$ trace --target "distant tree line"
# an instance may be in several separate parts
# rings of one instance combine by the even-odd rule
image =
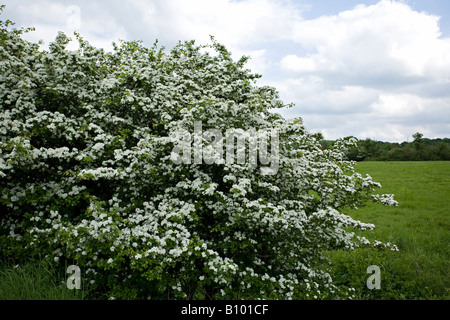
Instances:
[[[361,161],[427,161],[450,160],[450,139],[448,138],[429,139],[422,136],[424,135],[418,132],[413,135],[414,140],[410,142],[395,143],[378,141],[372,140],[368,138],[364,140],[358,140],[356,147],[350,149],[347,153],[347,155],[350,160]],[[336,142],[329,140],[322,140],[321,143],[324,148],[329,148]]]

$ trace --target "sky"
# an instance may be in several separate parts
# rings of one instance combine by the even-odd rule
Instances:
[[[308,131],[322,133],[325,139],[335,139],[350,136],[390,142],[413,141],[412,135],[418,131],[428,138],[450,138],[450,1],[446,0],[206,0],[59,0],[2,0],[6,7],[0,20],[10,19],[16,23],[15,27],[35,27],[36,31],[26,35],[27,40],[35,42],[43,39],[45,46],[56,38],[58,30],[70,35],[77,31],[94,46],[112,50],[112,43],[120,40],[141,40],[149,48],[156,40],[168,50],[180,41],[195,40],[197,44],[208,44],[210,35],[226,46],[236,60],[245,55],[251,58],[246,67],[263,76],[257,82],[258,86],[269,85],[276,88],[285,104],[294,103],[292,108],[276,110],[286,118],[301,117]]]

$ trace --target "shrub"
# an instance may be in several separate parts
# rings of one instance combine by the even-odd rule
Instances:
[[[47,50],[22,39],[23,30],[9,30],[7,22],[1,22],[0,139],[1,248],[4,256],[22,257],[38,255],[61,265],[77,264],[83,272],[83,279],[99,290],[119,299],[147,298],[158,299],[190,298],[241,299],[271,298],[275,299],[348,297],[349,293],[336,287],[323,263],[323,250],[373,245],[366,238],[355,236],[351,229],[373,229],[373,225],[357,221],[339,212],[340,208],[360,206],[369,201],[395,205],[392,195],[376,196],[371,192],[381,185],[353,171],[353,162],[344,160],[345,149],[356,142],[352,139],[338,140],[331,149],[322,150],[318,135],[307,132],[300,119],[286,120],[272,109],[286,107],[274,88],[255,85],[259,76],[244,68],[247,57],[234,62],[229,51],[212,38],[210,44],[198,46],[192,41],[178,44],[168,53],[156,44],[148,49],[139,42],[119,42],[111,53],[93,47],[78,34],[79,49],[73,52],[66,49],[69,38],[61,32]],[[180,145],[179,134],[194,133],[198,122],[206,129],[222,132],[232,129],[244,132],[275,133],[279,143],[267,147],[278,167],[239,161],[174,161],[174,152]],[[195,135],[182,141],[190,143],[193,139],[206,155],[212,142],[208,137]],[[253,145],[248,138],[244,147]],[[190,154],[183,154],[184,160],[190,159]]]

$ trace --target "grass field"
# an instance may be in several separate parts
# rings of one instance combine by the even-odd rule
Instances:
[[[396,244],[400,252],[387,251],[381,252],[374,249],[359,249],[354,252],[335,252],[331,253],[335,273],[334,277],[342,284],[355,287],[358,299],[449,299],[450,277],[450,252],[449,248],[450,232],[450,162],[361,162],[356,165],[357,172],[370,174],[374,180],[383,184],[378,193],[393,193],[399,204],[397,208],[371,204],[357,210],[351,210],[344,212],[361,221],[375,224],[375,230],[363,234],[368,238]],[[366,271],[369,265],[378,265],[381,270],[381,289],[369,290],[366,285],[366,280],[370,275]]]
[[[332,276],[341,285],[355,288],[357,299],[403,300],[420,299],[450,299],[450,276],[450,252],[449,248],[450,232],[450,162],[361,162],[356,165],[357,172],[370,174],[374,180],[381,183],[383,187],[379,193],[393,193],[400,206],[392,207],[371,204],[357,210],[344,212],[359,220],[377,225],[375,230],[362,234],[368,238],[396,244],[400,251],[379,251],[375,249],[360,249],[350,252],[338,251],[329,253],[334,271]],[[3,262],[0,266],[0,299],[82,299],[88,297],[82,290],[67,290],[63,276],[52,273],[49,267],[38,262],[22,265],[18,268]],[[369,290],[366,285],[367,278],[371,275],[365,272],[370,265],[377,265],[381,271],[381,289]]]
[[[19,265],[11,265],[4,261],[0,265],[0,300],[80,300],[86,297],[86,293],[84,289],[78,290],[72,290],[68,289],[65,280],[66,276],[54,272],[49,264],[38,261],[32,262],[32,261]]]

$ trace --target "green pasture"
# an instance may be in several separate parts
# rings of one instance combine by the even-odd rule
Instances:
[[[361,234],[370,239],[394,243],[400,248],[398,252],[369,249],[359,249],[353,252],[334,252],[330,253],[335,270],[333,276],[343,285],[356,288],[357,299],[399,299],[403,300],[418,299],[448,299],[450,284],[450,252],[449,248],[450,232],[450,162],[360,162],[355,166],[358,172],[371,175],[374,181],[380,182],[382,186],[378,193],[393,193],[399,203],[398,207],[390,207],[371,204],[357,210],[349,210],[345,213],[361,221],[375,224],[375,230]],[[380,266],[381,288],[369,290],[366,285],[367,278],[371,275],[366,273],[369,265]]]

